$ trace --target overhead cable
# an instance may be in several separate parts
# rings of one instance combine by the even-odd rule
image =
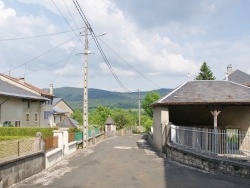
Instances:
[[[125,86],[120,80],[116,74],[108,60],[99,43],[94,32],[91,27],[88,21],[79,4],[77,0],[73,0],[74,3],[79,13],[82,18],[82,19],[90,32],[91,35],[93,39],[94,40],[97,47],[103,58],[103,59],[111,72],[113,76],[121,87],[127,92],[130,93],[131,91],[125,87]]]
[[[68,42],[76,37],[75,35],[74,37],[73,37],[62,43],[43,53],[27,61],[26,62],[19,65],[9,70],[4,72],[5,73],[9,72],[10,71],[14,70],[24,65],[26,66],[26,64],[31,62],[46,54],[59,47]]]
[[[105,45],[115,54],[128,65],[140,75],[151,83],[155,86],[159,88],[161,88],[153,82],[144,75],[138,70],[135,68],[124,59],[114,50],[107,44],[101,39],[99,38],[100,41]]]
[[[27,39],[38,38],[43,37],[56,35],[61,34],[72,32],[72,30],[70,30],[61,32],[47,34],[32,36],[24,37],[12,38],[4,39],[0,39],[0,42],[9,41],[23,40]],[[74,29],[74,31],[77,30],[84,28],[85,27],[81,27],[81,28]]]
[[[74,33],[76,37],[80,40],[80,39],[79,35],[75,33],[75,32],[67,20],[64,16],[62,12],[60,10],[56,4],[53,0],[51,0],[54,5],[65,21]],[[84,45],[82,41],[81,41],[83,45]]]

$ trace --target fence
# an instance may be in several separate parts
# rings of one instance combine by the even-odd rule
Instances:
[[[234,158],[239,157],[243,157],[250,156],[250,134],[244,131],[240,131],[237,129],[227,129],[223,130],[219,129],[210,129],[204,128],[188,127],[171,125],[171,141],[177,144],[189,147],[207,152]]]
[[[54,136],[52,137],[46,138],[44,139],[45,145],[45,150],[46,152],[53,149],[58,147],[58,136]]]
[[[34,138],[30,138],[32,139],[15,140],[7,141],[1,141],[0,144],[0,159],[2,158],[15,156],[19,156],[26,153],[30,152],[34,149],[33,148],[32,146],[34,142]]]
[[[76,133],[72,132],[70,133],[69,134],[68,141],[69,143],[75,141],[75,134]]]

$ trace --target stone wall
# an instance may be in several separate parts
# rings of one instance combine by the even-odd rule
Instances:
[[[219,157],[216,155],[205,153],[200,152],[202,151],[197,150],[197,151],[175,145],[175,144],[170,143],[166,145],[166,156],[172,160],[191,166],[207,171],[212,171],[221,173],[225,174],[229,174],[239,176],[243,176],[249,178],[250,178],[250,162],[236,160],[223,157]]]
[[[38,152],[30,154],[24,156],[12,158],[11,160],[5,161],[0,161],[0,188],[5,188],[10,186],[17,182],[18,182],[35,174],[36,174],[41,171],[45,168],[45,159],[44,152]]]

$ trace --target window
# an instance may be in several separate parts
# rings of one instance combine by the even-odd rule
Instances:
[[[50,111],[44,111],[44,119],[49,119],[52,114],[52,112]]]
[[[38,115],[39,114],[35,113],[35,122],[39,121],[38,120]]]
[[[26,121],[29,121],[29,117],[30,118],[28,113],[27,115],[26,113]]]
[[[15,121],[15,127],[20,127],[20,121]]]
[[[30,108],[30,101],[28,101],[28,108]]]

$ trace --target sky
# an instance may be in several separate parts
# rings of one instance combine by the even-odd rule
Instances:
[[[239,69],[250,74],[250,10],[250,1],[229,0],[184,0],[160,0],[156,1],[148,0],[78,0],[82,10],[86,16],[94,32],[97,36],[105,32],[108,33],[97,38],[115,74],[124,87],[120,85],[114,77],[102,57],[93,39],[89,36],[89,49],[92,53],[88,55],[88,87],[113,91],[125,92],[124,88],[133,92],[138,90],[147,91],[163,88],[175,88],[188,80],[192,80],[198,75],[200,67],[206,61],[218,81],[224,79],[227,67],[230,63],[234,70]],[[27,82],[41,88],[48,88],[51,83],[56,88],[67,86],[74,87],[83,87],[84,59],[84,37],[79,33],[84,32],[85,24],[75,6],[73,0],[0,0],[0,58],[1,72],[16,77],[24,77]]]

